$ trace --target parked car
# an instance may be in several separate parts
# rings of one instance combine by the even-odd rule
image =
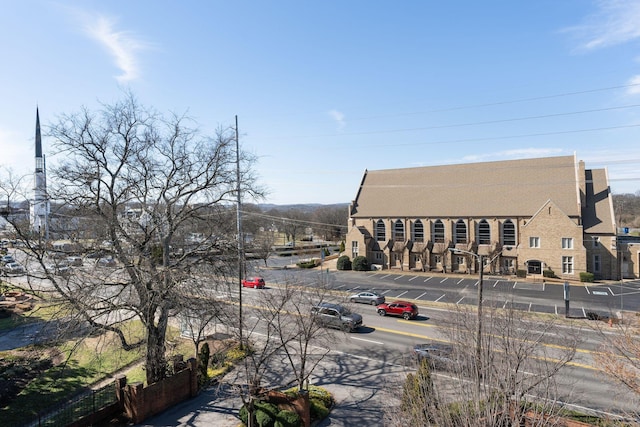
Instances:
[[[453,348],[450,344],[428,342],[430,343],[422,343],[414,345],[412,349],[412,357],[419,362],[425,361],[426,360],[432,369],[453,370],[455,367],[453,352]]]
[[[10,262],[5,265],[4,265],[3,269],[7,274],[12,275],[20,275],[25,273],[25,268],[20,264],[16,262]]]
[[[414,319],[419,315],[418,308],[415,304],[405,301],[396,301],[391,303],[384,303],[377,306],[377,311],[380,316],[390,315],[403,317],[405,320]]]
[[[364,291],[350,296],[349,301],[353,303],[364,303],[373,305],[377,305],[381,304],[385,302],[385,298],[384,296],[372,291]]]
[[[71,257],[67,257],[67,261],[68,265],[73,266],[81,266],[83,265],[83,261],[82,257],[78,256],[69,256]]]
[[[259,276],[254,276],[252,277],[246,277],[248,278],[242,280],[242,285],[243,287],[256,288],[261,288],[261,289],[265,288],[265,282],[263,278]]]
[[[317,320],[322,326],[341,330],[351,332],[362,326],[362,317],[360,314],[354,313],[342,305],[323,302],[317,305],[312,307],[311,312],[312,316],[315,316]]]
[[[71,267],[68,265],[64,263],[59,263],[61,264],[50,264],[45,266],[46,271],[50,274],[54,274],[63,276],[67,275],[71,273]]]
[[[110,258],[101,258],[96,261],[96,265],[102,267],[115,267],[116,265],[116,261],[112,258],[108,257]]]
[[[12,255],[6,254],[8,255],[3,255],[1,259],[0,257],[0,261],[4,264],[12,263],[16,261],[15,260]]]

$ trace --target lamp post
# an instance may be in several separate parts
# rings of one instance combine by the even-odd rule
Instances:
[[[476,384],[478,395],[480,394],[480,389],[482,374],[481,364],[482,358],[482,318],[483,296],[483,278],[484,262],[485,256],[468,251],[452,248],[448,249],[454,254],[466,254],[472,256],[478,260],[479,266],[478,296],[477,309],[477,319],[476,342]],[[490,259],[489,264],[490,264],[501,255],[502,251],[501,249],[494,257]]]

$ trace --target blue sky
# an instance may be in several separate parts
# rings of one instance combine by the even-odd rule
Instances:
[[[607,168],[613,193],[634,193],[640,189],[640,1],[539,0],[533,1],[388,1],[366,0],[280,1],[175,1],[155,0],[67,1],[23,0],[4,3],[0,17],[2,64],[0,71],[0,164],[18,174],[32,172],[36,105],[44,128],[62,115],[120,100],[128,89],[145,105],[164,112],[188,113],[209,134],[220,126],[232,126],[238,115],[241,147],[257,155],[256,171],[269,191],[266,203],[347,203],[355,197],[365,168],[371,170],[576,154],[590,168]],[[51,141],[43,140],[48,165],[56,162]]]

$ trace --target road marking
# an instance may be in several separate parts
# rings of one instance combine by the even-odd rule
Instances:
[[[464,298],[464,297],[460,298],[456,303],[456,305],[459,305],[460,303]]]
[[[590,293],[589,288],[585,285],[585,290],[586,290],[589,295]]]
[[[401,279],[402,278],[406,276],[404,275],[398,275],[394,280],[394,281],[397,280]]]
[[[612,296],[615,296],[615,294],[610,287],[606,288],[608,289]]]
[[[391,291],[391,289],[389,289],[383,292],[382,293],[383,295]]]
[[[345,287],[345,285],[343,284],[341,285],[336,287],[336,289],[339,289]]]
[[[494,289],[496,286],[499,282],[500,281],[495,281],[495,283],[493,285]]]
[[[532,307],[532,302],[531,304],[530,302],[528,311],[530,312]]]
[[[414,299],[419,299],[427,293],[425,292],[423,293]]]
[[[385,279],[391,275],[389,274],[387,274],[385,275],[380,278],[381,280]]]
[[[407,293],[409,291],[405,291],[396,296],[396,298],[398,298]]]
[[[444,283],[447,279],[448,278],[443,278],[440,282],[440,283]]]
[[[366,342],[380,345],[384,345],[384,343],[377,341],[361,338],[355,337],[351,337],[352,339]]]
[[[456,284],[460,284],[464,279],[460,279]]]
[[[413,281],[413,280],[418,278],[420,276],[415,276],[408,280],[409,282]]]
[[[446,294],[444,294],[437,299],[436,298],[435,302],[441,301],[440,300],[445,297]]]
[[[595,295],[610,295],[605,291],[593,291],[592,294]]]
[[[429,276],[428,278],[423,281],[426,282],[432,279],[434,276]]]

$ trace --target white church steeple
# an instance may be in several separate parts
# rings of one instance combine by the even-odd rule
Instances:
[[[44,238],[48,238],[49,213],[50,209],[46,186],[46,169],[44,156],[42,152],[42,145],[39,116],[39,112],[37,107],[36,112],[35,158],[34,189],[34,196],[30,208],[30,217],[32,230]]]

